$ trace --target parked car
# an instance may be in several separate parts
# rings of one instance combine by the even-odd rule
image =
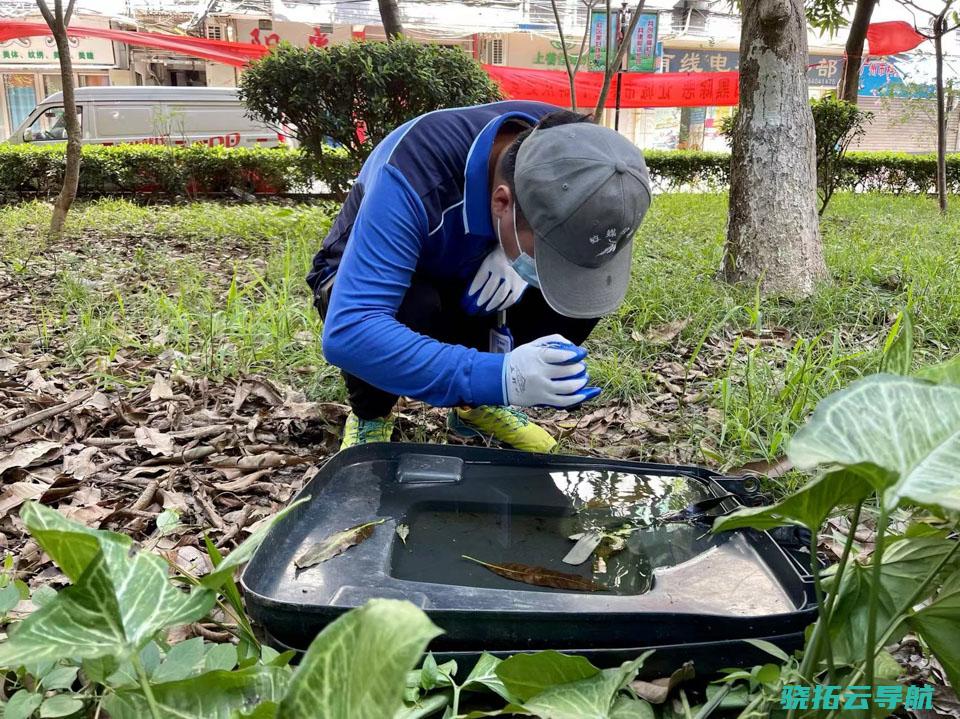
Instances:
[[[286,133],[248,118],[235,88],[133,86],[76,88],[76,101],[84,144],[109,145],[136,143],[173,145],[207,144],[211,146],[242,147],[270,147],[294,141]],[[27,117],[8,140],[11,144],[29,143],[52,144],[66,141],[66,129],[62,93],[58,92],[46,97]]]

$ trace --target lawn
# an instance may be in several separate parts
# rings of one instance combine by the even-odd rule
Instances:
[[[758,297],[753,286],[731,287],[717,280],[726,215],[723,195],[664,195],[657,198],[638,238],[632,288],[620,312],[601,323],[589,344],[592,373],[605,392],[578,412],[541,415],[564,438],[565,449],[671,461],[692,461],[725,469],[778,456],[794,428],[824,395],[879,366],[881,345],[897,312],[912,298],[921,358],[938,360],[960,344],[960,297],[956,291],[960,211],[940,219],[932,202],[917,197],[837,196],[822,224],[832,282],[803,302]],[[79,205],[72,214],[66,241],[50,247],[41,239],[49,208],[36,202],[0,209],[3,274],[0,296],[7,308],[0,329],[4,347],[24,359],[47,355],[43,373],[61,375],[66,387],[93,382],[102,388],[150,386],[157,371],[178,371],[214,384],[254,374],[301,391],[310,401],[341,402],[344,395],[335,370],[324,362],[319,336],[321,327],[302,277],[328,225],[333,206],[187,204],[178,206],[142,206],[114,200]],[[401,429],[409,439],[439,440],[440,415],[407,404]]]

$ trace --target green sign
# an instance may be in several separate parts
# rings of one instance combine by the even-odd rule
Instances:
[[[628,48],[626,70],[638,72],[654,72],[656,68],[656,54],[658,23],[658,13],[641,13]],[[590,19],[589,44],[589,70],[604,71],[607,61],[607,47],[616,47],[616,40],[620,18],[620,11],[611,11],[612,23],[607,22],[606,11],[592,11]]]

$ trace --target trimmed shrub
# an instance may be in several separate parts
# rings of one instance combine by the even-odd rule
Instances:
[[[352,162],[351,167],[343,166],[341,176],[336,178],[328,167],[323,170],[333,191],[344,193],[375,145],[394,129],[410,119],[437,109],[468,106],[501,99],[499,89],[476,62],[460,49],[400,40],[388,42],[356,42],[321,48],[299,48],[283,43],[243,73],[240,84],[240,94],[252,117],[270,125],[289,127],[304,149],[324,165],[331,147],[342,147]]]
[[[89,145],[83,146],[78,195],[153,193],[169,196],[223,193],[235,188],[248,192],[285,192],[309,189],[311,181],[319,175],[314,161],[298,151],[285,148],[227,148],[202,145],[171,147],[141,144],[111,146]],[[0,193],[54,195],[62,186],[65,164],[65,145],[0,145]]]

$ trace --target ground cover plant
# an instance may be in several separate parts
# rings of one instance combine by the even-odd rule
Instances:
[[[331,204],[201,204],[142,206],[127,201],[105,200],[74,206],[62,242],[44,240],[50,205],[29,202],[0,209],[0,477],[0,526],[7,558],[0,580],[0,601],[10,622],[27,624],[69,584],[80,587],[90,558],[65,561],[41,530],[47,506],[67,521],[133,538],[148,569],[158,572],[152,553],[173,569],[179,587],[210,574],[219,557],[274,516],[334,449],[346,409],[336,372],[323,362],[319,324],[302,278],[335,210]],[[955,289],[960,212],[941,217],[925,198],[838,194],[826,212],[823,228],[831,282],[802,303],[759,297],[754,287],[731,287],[717,281],[726,211],[723,195],[659,195],[640,232],[630,295],[618,314],[602,322],[589,344],[592,373],[604,389],[603,399],[574,412],[543,412],[538,419],[562,437],[562,451],[673,462],[695,462],[726,470],[753,468],[769,474],[768,489],[778,500],[803,491],[809,475],[789,470],[790,460],[809,470],[826,463],[884,463],[867,452],[852,462],[824,449],[785,456],[789,441],[821,400],[882,369],[903,373],[950,359],[960,345],[960,300]],[[830,560],[847,556],[846,570],[822,577],[827,588],[836,580],[865,628],[871,611],[884,621],[870,643],[822,629],[831,641],[800,660],[778,658],[779,669],[732,674],[723,700],[759,713],[776,701],[782,684],[823,670],[856,684],[849,671],[867,670],[866,647],[897,639],[901,674],[934,681],[954,664],[923,628],[951,618],[949,601],[926,614],[899,611],[912,594],[875,609],[857,599],[869,588],[876,557],[882,582],[888,565],[901,570],[900,551],[919,552],[905,538],[921,537],[931,549],[913,569],[931,571],[950,548],[949,504],[923,514],[864,496],[860,528],[847,520],[834,496],[817,520],[820,553]],[[258,649],[231,584],[220,583],[214,602],[138,630],[135,643],[150,687],[185,681],[209,689],[209,672],[227,672],[223,714],[254,711],[245,688],[273,676],[258,695],[294,717],[299,685],[283,658]],[[119,717],[128,697],[130,716],[150,716],[150,701],[134,661],[121,677],[97,672],[85,650],[8,673],[3,693],[9,702],[20,691],[21,716],[93,715],[98,706]],[[497,667],[475,676],[427,663],[416,677],[405,674],[417,664],[432,630],[423,623],[422,643],[412,641],[386,697],[407,697],[409,716],[426,716],[456,702],[463,711],[479,698],[489,712],[538,700],[496,690]],[[601,671],[578,665],[583,676],[557,683],[590,682],[597,716],[649,716],[630,686],[638,666]],[[399,409],[399,433],[406,440],[447,441],[441,411],[406,402]],[[88,541],[93,557],[104,547],[131,549],[130,541],[94,533]],[[884,638],[886,623],[902,613],[914,634]],[[350,622],[395,618],[392,605],[379,605]],[[928,597],[951,597],[948,577],[937,572]],[[941,664],[910,662],[927,641]],[[895,483],[886,475],[869,489],[886,494]],[[336,629],[357,638],[377,629]],[[154,701],[163,712],[167,695],[157,688]],[[58,530],[75,537],[86,533],[67,525]],[[917,494],[905,493],[910,502],[933,504]],[[313,677],[302,685],[321,692]],[[316,666],[336,660],[323,653]],[[837,618],[850,608],[838,601]],[[835,648],[830,670],[826,646]],[[891,674],[888,663],[875,676]]]

